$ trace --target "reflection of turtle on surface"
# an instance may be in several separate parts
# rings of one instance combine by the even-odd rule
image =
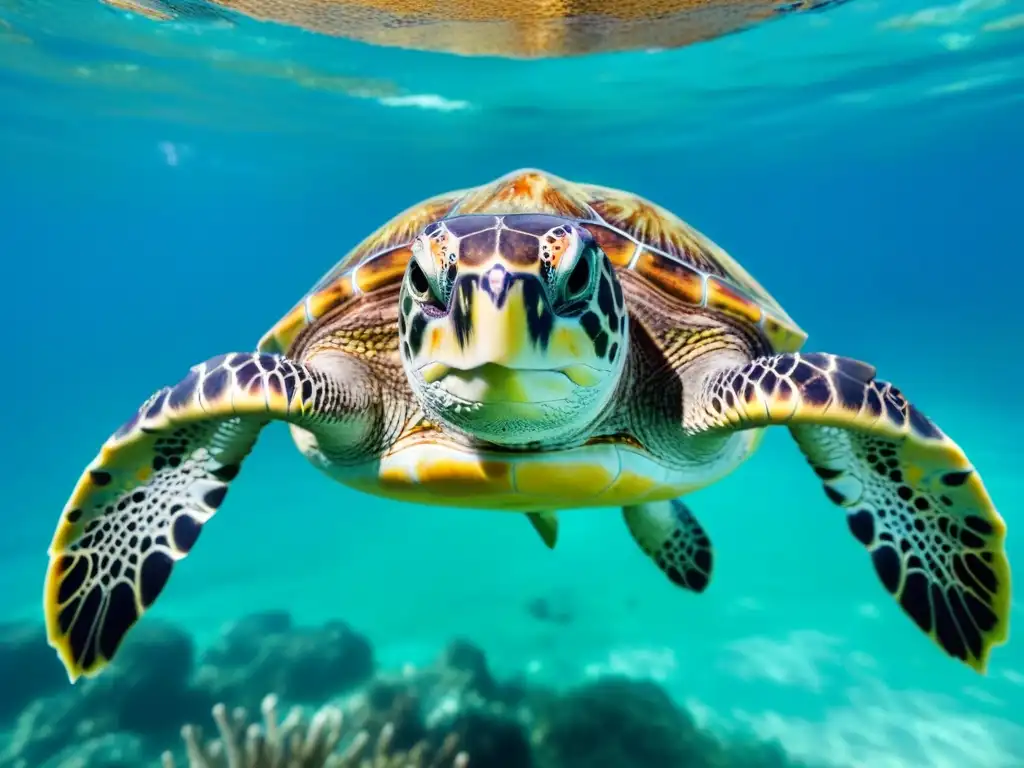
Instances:
[[[477,55],[520,57],[550,57],[619,50],[681,47],[736,32],[777,16],[820,10],[847,0],[631,0],[586,0],[566,3],[537,0],[450,0],[444,3],[433,0],[103,0],[123,7],[127,1],[152,18],[208,18],[212,9],[223,8],[261,20],[281,23],[324,34],[389,46]]]
[[[221,355],[196,365],[178,384],[157,391],[111,436],[79,481],[60,519],[51,547],[44,602],[49,637],[72,678],[98,673],[113,657],[126,632],[152,604],[223,500],[263,427],[273,420],[287,423],[299,450],[325,474],[354,489],[398,500],[526,513],[547,545],[556,545],[558,509],[619,506],[633,539],[673,583],[697,593],[706,589],[712,573],[712,546],[706,531],[678,497],[722,479],[752,455],[768,425],[786,426],[888,590],[903,609],[945,652],[984,672],[992,647],[1006,640],[1011,580],[1004,545],[1005,527],[977,474],[959,447],[867,364],[831,354],[799,354],[806,336],[771,296],[733,259],[674,215],[629,193],[569,182],[538,171],[520,171],[474,189],[437,196],[401,213],[357,246],[260,340],[257,351]]]
[[[105,4],[119,10],[128,11],[158,21],[170,21],[183,18],[194,20],[215,21],[226,21],[228,14],[217,4],[203,0],[100,0]]]

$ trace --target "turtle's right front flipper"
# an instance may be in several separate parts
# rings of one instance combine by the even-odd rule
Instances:
[[[984,674],[993,648],[1008,640],[1012,582],[1005,540],[1006,527],[978,473],[961,448],[890,383],[876,378],[875,367],[861,361],[822,353],[785,353],[758,358],[742,365],[710,372],[691,400],[685,422],[691,434],[786,425],[823,486],[828,500],[845,511],[850,533],[867,551],[880,582],[908,617],[944,652]]]
[[[80,479],[63,512],[49,550],[50,559],[44,593],[44,609],[50,645],[56,649],[72,682],[82,675],[94,676],[110,662],[124,637],[162,591],[176,561],[185,557],[220,504],[263,427],[276,418],[356,445],[379,413],[371,392],[315,368],[273,354],[237,353],[217,357],[195,366],[177,385],[158,390],[105,444]]]

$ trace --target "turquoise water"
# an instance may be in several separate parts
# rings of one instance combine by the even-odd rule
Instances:
[[[820,14],[794,16],[687,49],[525,62],[386,49],[246,19],[161,23],[80,0],[0,2],[0,236],[8,355],[2,477],[6,507],[0,550],[0,618],[38,623],[47,546],[68,493],[102,442],[149,394],[218,352],[249,348],[346,251],[399,209],[440,191],[474,185],[524,165],[636,192],[677,212],[739,259],[811,334],[806,348],[869,360],[966,450],[1007,522],[1011,565],[1023,561],[1021,451],[1020,181],[1024,176],[1024,3],[1002,1],[849,3]],[[728,479],[688,499],[717,546],[714,585],[703,595],[684,594],[667,583],[632,543],[616,509],[564,513],[558,548],[549,553],[521,516],[401,505],[348,491],[309,467],[277,424],[265,432],[221,511],[146,618],[179,623],[204,647],[230,619],[281,607],[305,624],[340,618],[371,638],[381,668],[428,664],[451,637],[466,636],[485,649],[494,673],[562,687],[614,672],[655,679],[708,728],[776,741],[794,757],[832,766],[1024,767],[1024,652],[1013,630],[982,677],[941,655],[897,609],[786,431],[772,431],[755,457]],[[540,597],[572,617],[568,622],[539,621],[527,608]]]

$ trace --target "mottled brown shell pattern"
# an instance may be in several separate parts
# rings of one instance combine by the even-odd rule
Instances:
[[[706,308],[759,327],[776,353],[798,351],[807,337],[773,297],[727,253],[666,209],[629,193],[594,185],[576,184],[538,170],[519,170],[474,189],[442,194],[408,209],[374,232],[341,260],[313,289],[260,340],[260,351],[286,353],[302,331],[363,294],[400,283],[411,254],[411,242],[427,224],[453,215],[537,212],[573,218],[591,233],[618,270],[630,270],[642,277],[653,291],[692,306]]]

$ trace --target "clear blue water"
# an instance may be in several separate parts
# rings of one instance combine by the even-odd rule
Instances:
[[[0,538],[0,617],[37,620],[49,538],[72,485],[108,434],[148,395],[214,353],[248,347],[347,250],[394,212],[436,192],[476,184],[523,165],[636,192],[671,208],[738,257],[811,335],[806,348],[868,359],[960,444],[980,471],[1008,526],[1011,564],[1024,563],[1022,453],[1021,186],[1024,164],[1024,2],[1000,0],[853,2],[820,15],[793,17],[688,49],[526,62],[385,49],[238,18],[234,24],[162,24],[80,0],[0,1],[0,290],[7,323],[2,455],[3,534]],[[771,433],[754,459],[727,480],[689,499],[717,545],[715,584],[704,596],[680,594],[642,558],[613,509],[565,513],[558,549],[548,553],[520,516],[399,505],[357,494],[332,483],[305,463],[282,427],[266,431],[224,506],[150,615],[183,622],[202,644],[229,618],[284,605],[303,621],[342,617],[371,636],[385,664],[421,662],[451,636],[464,633],[485,647],[496,669],[564,683],[613,670],[653,676],[714,727],[752,729],[795,754],[839,766],[977,768],[1024,766],[1024,649],[1013,630],[1024,618],[1015,604],[1010,643],[996,651],[985,678],[943,657],[897,609],[786,433]],[[569,625],[538,624],[524,608],[536,596],[568,606],[576,619]]]

